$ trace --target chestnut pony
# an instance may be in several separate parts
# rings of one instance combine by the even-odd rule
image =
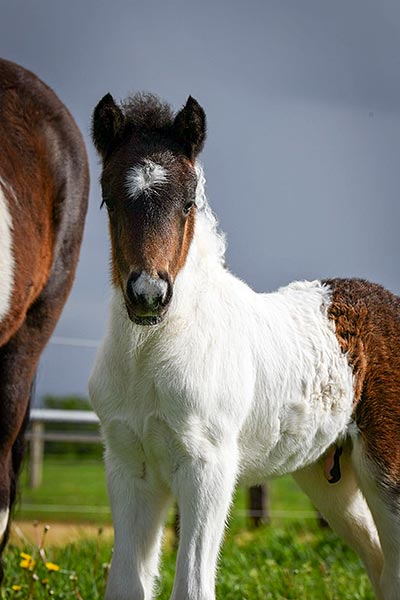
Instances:
[[[153,596],[163,522],[172,497],[178,500],[181,530],[172,600],[214,600],[217,558],[235,484],[254,485],[276,475],[291,473],[329,523],[360,555],[379,600],[400,599],[400,299],[380,286],[356,279],[296,282],[271,294],[257,294],[228,271],[224,263],[224,242],[205,197],[203,172],[197,158],[205,139],[205,112],[192,97],[175,116],[169,106],[150,95],[137,95],[118,106],[108,93],[93,111],[93,140],[103,160],[102,193],[110,221],[113,295],[108,331],[97,358],[89,385],[92,403],[100,418],[104,437],[107,478],[115,531],[115,547],[106,594],[107,600],[150,600]]]
[[[29,416],[30,391],[39,358],[56,324],[71,287],[78,258],[87,206],[89,179],[86,153],[81,135],[72,117],[51,89],[30,72],[15,64],[5,60],[0,61],[0,354],[0,552],[4,547],[8,537],[10,511],[15,498],[17,477],[23,454],[23,435]]]

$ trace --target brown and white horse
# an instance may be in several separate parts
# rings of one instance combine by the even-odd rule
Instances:
[[[107,600],[150,600],[153,596],[163,522],[169,503],[174,496],[179,504],[181,531],[172,600],[214,600],[217,557],[233,492],[237,482],[253,485],[269,477],[290,472],[331,525],[358,552],[366,567],[378,599],[399,600],[400,589],[400,299],[382,287],[362,280],[331,280],[294,283],[271,294],[257,294],[228,271],[224,264],[224,242],[205,198],[203,171],[196,160],[205,140],[205,113],[192,97],[175,117],[168,105],[149,95],[136,95],[119,107],[108,93],[96,107],[93,119],[93,140],[103,160],[102,186],[103,203],[107,206],[111,231],[113,296],[108,331],[97,358],[89,385],[92,402],[100,417],[105,444],[106,471],[115,531],[115,548],[106,594]]]
[[[78,258],[87,206],[89,177],[86,153],[81,135],[71,115],[52,90],[30,72],[11,62],[0,59],[0,343],[0,518],[1,552],[7,541],[10,510],[15,498],[16,482],[23,454],[23,434],[29,415],[30,391],[40,355],[56,324],[71,287]]]

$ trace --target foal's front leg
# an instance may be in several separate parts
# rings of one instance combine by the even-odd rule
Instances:
[[[106,444],[106,464],[107,482],[112,512],[114,529],[114,552],[107,584],[105,600],[151,600],[153,594],[154,580],[158,573],[158,564],[163,526],[169,502],[170,494],[154,477],[142,460],[139,452],[129,453],[129,444],[126,448],[127,453],[123,458],[120,452],[116,453],[114,448]]]
[[[234,488],[238,461],[236,444],[230,444],[219,448],[215,448],[205,456],[189,459],[180,466],[175,475],[173,484],[180,511],[180,540],[175,579],[171,600],[213,600],[215,596],[215,576],[218,553]]]

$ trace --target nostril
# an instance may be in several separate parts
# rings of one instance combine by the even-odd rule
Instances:
[[[171,279],[169,275],[166,271],[158,271],[157,274],[160,279],[168,283],[169,286],[172,285]]]
[[[127,295],[130,301],[135,304],[138,300],[138,296],[135,290],[135,284],[136,282],[139,278],[141,274],[140,272],[132,272],[129,277],[128,279],[127,286]]]
[[[162,302],[164,305],[168,304],[171,299],[172,295],[173,287],[171,278],[167,272],[165,271],[158,271],[158,275],[160,279],[168,285],[164,288],[164,292]]]
[[[142,272],[131,272],[131,273],[128,280],[128,285],[131,284],[135,283],[140,276],[141,276]]]

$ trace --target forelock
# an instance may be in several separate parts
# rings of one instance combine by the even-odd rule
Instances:
[[[172,125],[173,121],[173,112],[171,106],[167,103],[163,101],[155,95],[150,93],[138,93],[124,100],[121,106],[124,113],[126,122],[128,124],[142,130],[154,130],[166,128]]]

